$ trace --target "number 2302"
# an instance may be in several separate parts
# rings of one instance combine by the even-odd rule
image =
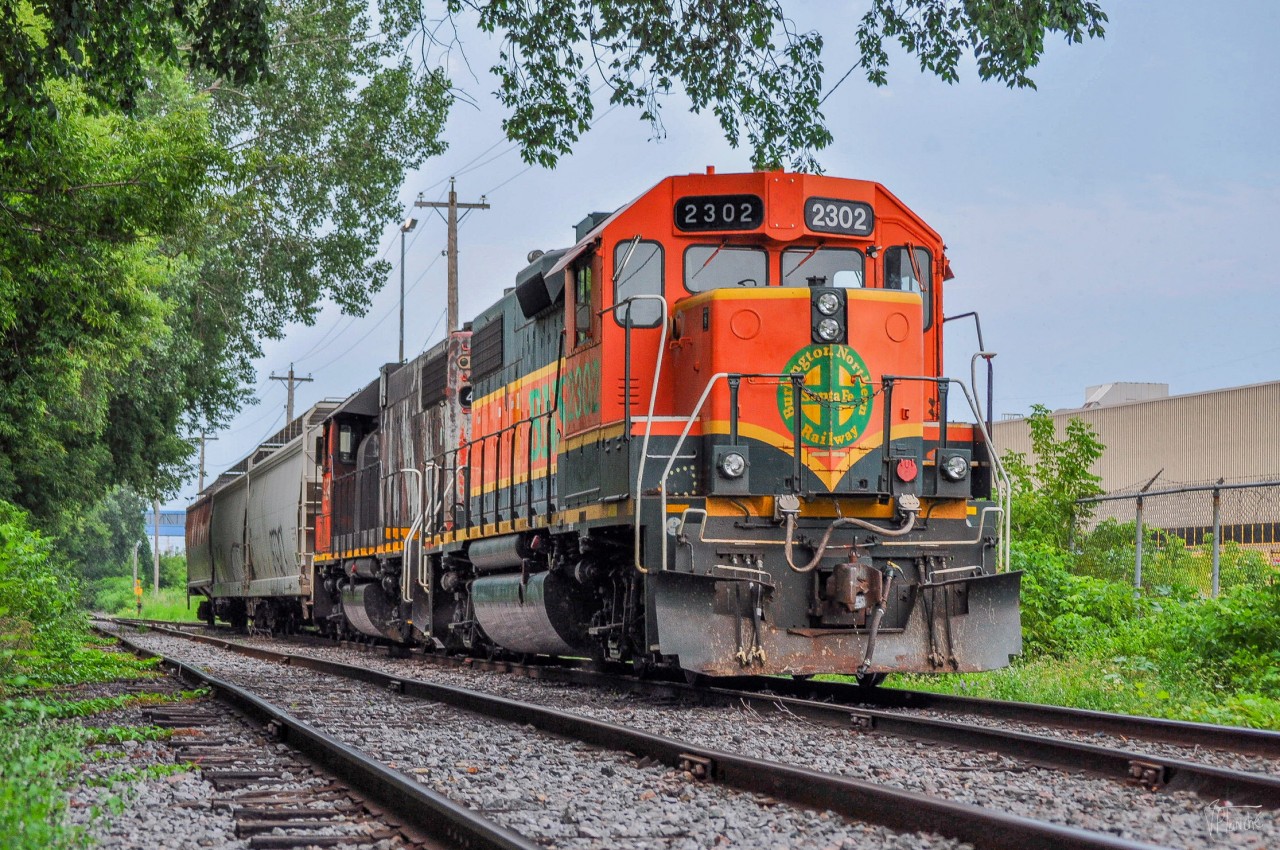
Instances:
[[[746,224],[753,223],[755,218],[754,204],[749,202],[727,203],[720,204],[707,202],[700,204],[686,204],[684,215],[684,224],[689,226],[704,225],[729,224],[740,221]]]
[[[871,210],[866,204],[820,199],[811,199],[806,206],[806,224],[810,229],[859,235],[866,235],[871,232],[873,224]]]

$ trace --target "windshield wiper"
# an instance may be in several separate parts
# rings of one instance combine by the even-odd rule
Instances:
[[[722,241],[718,247],[712,253],[702,265],[689,279],[692,280],[697,277],[728,244],[728,239]]]
[[[806,263],[812,258],[823,245],[820,241],[814,248],[810,250],[800,262],[792,269],[788,272],[788,276],[793,275]]]
[[[615,272],[613,279],[615,286],[618,282],[641,238],[639,233],[632,239],[625,255]]]

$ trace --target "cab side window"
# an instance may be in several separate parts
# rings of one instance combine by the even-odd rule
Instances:
[[[593,278],[591,258],[587,257],[578,265],[574,267],[573,274],[574,278],[575,346],[580,346],[589,343],[593,338],[593,309],[592,305],[593,289]]]
[[[637,239],[617,243],[614,254],[615,286],[614,303],[618,304],[634,295],[662,295],[664,291],[663,271],[664,259],[662,245],[657,242]],[[618,324],[625,325],[629,315],[632,327],[656,327],[661,320],[662,306],[653,300],[643,300],[612,311]]]
[[[932,277],[931,254],[927,249],[907,246],[894,246],[886,249],[884,253],[884,288],[922,294],[924,312],[923,325],[926,329],[932,325],[931,296],[931,285]]]

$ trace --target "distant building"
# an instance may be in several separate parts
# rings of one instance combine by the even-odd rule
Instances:
[[[1051,414],[1060,436],[1067,421],[1075,417],[1091,425],[1107,449],[1093,471],[1100,476],[1102,489],[1109,494],[1136,493],[1147,484],[1152,492],[1222,482],[1228,484],[1280,480],[1280,381],[1170,397],[1167,384],[1113,383],[1087,388],[1082,408],[1057,410]],[[1261,547],[1273,547],[1280,558],[1280,487],[1223,492],[1222,504],[1223,539]],[[1147,499],[1148,522],[1156,528],[1193,530],[1192,539],[1211,525],[1212,497],[1210,493],[1188,493]],[[1026,419],[1018,417],[993,423],[993,440],[1001,453],[1011,450],[1033,456]],[[1135,504],[1131,499],[1100,505],[1098,518],[1133,519]]]

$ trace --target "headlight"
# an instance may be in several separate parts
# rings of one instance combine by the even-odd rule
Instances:
[[[838,339],[841,334],[841,327],[839,322],[831,318],[822,319],[816,326],[817,337],[826,342],[832,342]]]
[[[959,481],[965,478],[969,471],[969,463],[967,459],[960,455],[951,455],[943,459],[941,466],[941,471],[946,478],[952,481]]]
[[[815,301],[815,305],[818,311],[825,316],[831,316],[835,315],[841,305],[840,298],[833,292],[824,292],[817,297]]]
[[[721,456],[719,463],[719,471],[725,477],[731,479],[736,479],[741,477],[745,472],[747,464],[745,457],[741,454],[736,452],[728,452]]]

